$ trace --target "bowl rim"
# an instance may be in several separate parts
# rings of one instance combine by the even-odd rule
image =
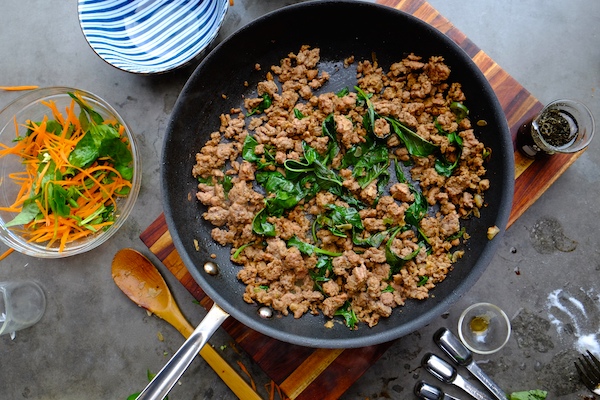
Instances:
[[[37,245],[24,241],[16,234],[0,223],[0,240],[7,245],[20,253],[40,258],[62,258],[84,253],[98,247],[112,237],[126,221],[131,213],[137,200],[141,186],[142,172],[141,154],[137,140],[130,127],[121,115],[105,100],[99,96],[87,90],[63,86],[51,86],[32,90],[16,98],[0,111],[0,137],[5,131],[6,127],[13,124],[14,116],[24,108],[35,104],[48,97],[67,96],[67,92],[78,92],[87,100],[91,100],[101,106],[125,128],[124,132],[130,143],[134,169],[132,180],[132,188],[129,194],[122,202],[115,221],[106,231],[99,232],[83,242],[74,246],[69,246],[60,253],[57,248],[46,248],[43,244]]]

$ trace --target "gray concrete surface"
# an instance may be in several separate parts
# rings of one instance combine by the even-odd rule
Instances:
[[[49,300],[46,314],[36,326],[18,333],[14,341],[7,336],[0,337],[0,399],[122,399],[146,386],[146,370],[158,371],[184,340],[162,320],[148,315],[124,297],[111,279],[110,261],[119,248],[132,247],[150,254],[137,236],[160,214],[159,163],[163,132],[176,99],[192,68],[159,77],[143,77],[121,72],[102,62],[88,46],[79,29],[76,1],[4,0],[0,8],[0,85],[71,86],[89,90],[110,101],[137,132],[143,156],[143,185],[135,212],[115,238],[88,254],[63,260],[40,260],[15,253],[0,263],[0,280],[31,278],[42,282]],[[580,159],[508,230],[497,254],[479,282],[445,314],[421,330],[398,340],[384,355],[342,398],[347,399],[411,399],[414,384],[419,377],[440,384],[418,367],[423,353],[436,350],[430,336],[442,325],[454,329],[461,310],[475,301],[490,301],[502,307],[513,321],[513,334],[507,346],[495,355],[475,357],[478,362],[507,392],[538,388],[548,390],[550,399],[586,399],[591,395],[576,378],[573,362],[585,345],[596,351],[600,350],[599,213],[600,139],[596,138]],[[600,124],[600,100],[596,93],[600,84],[600,3],[596,0],[559,1],[431,0],[431,4],[544,103],[562,97],[579,99],[589,106]],[[171,393],[170,399],[230,399],[234,396],[203,361],[198,358]],[[228,15],[221,38],[268,10],[294,2],[270,0],[237,0]],[[249,368],[265,398],[268,379],[244,354],[235,353],[226,334],[220,330],[211,341],[233,363],[239,359]],[[182,309],[194,325],[205,313],[172,275],[164,274]],[[20,94],[0,91],[0,108]],[[461,398],[467,397],[454,389],[439,384]]]

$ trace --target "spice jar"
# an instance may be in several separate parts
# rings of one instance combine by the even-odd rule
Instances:
[[[593,136],[595,127],[593,116],[585,105],[577,101],[564,99],[554,101],[545,106],[540,113],[529,122],[521,126],[518,132],[516,141],[518,149],[526,156],[533,158],[541,154],[550,155],[556,153],[572,153],[582,150],[588,146]]]

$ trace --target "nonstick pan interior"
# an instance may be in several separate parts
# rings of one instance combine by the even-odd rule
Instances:
[[[161,164],[161,174],[165,216],[174,243],[184,263],[195,280],[212,299],[237,320],[262,333],[283,341],[311,347],[344,348],[368,346],[396,339],[422,327],[449,309],[452,304],[474,284],[484,271],[494,254],[501,235],[490,241],[486,235],[488,227],[496,225],[504,231],[512,204],[514,172],[513,147],[504,113],[488,82],[469,56],[452,41],[434,28],[412,16],[385,6],[355,1],[316,1],[289,6],[269,14],[249,24],[218,45],[197,68],[181,92],[167,127]],[[476,130],[479,137],[493,152],[487,167],[491,186],[485,195],[487,207],[482,210],[481,217],[466,221],[467,231],[471,236],[465,248],[465,256],[456,263],[446,279],[431,292],[434,296],[424,301],[407,301],[407,305],[395,309],[391,317],[382,319],[373,329],[363,324],[353,332],[340,323],[329,329],[323,326],[328,319],[322,316],[306,315],[299,319],[280,316],[265,320],[258,315],[258,306],[245,303],[242,298],[246,286],[235,278],[240,267],[230,262],[230,250],[213,242],[210,235],[212,226],[201,218],[205,208],[195,199],[197,183],[191,174],[196,154],[219,125],[219,115],[242,106],[244,97],[257,96],[253,90],[269,68],[291,52],[297,52],[303,44],[321,48],[321,69],[327,70],[332,76],[324,90],[335,92],[345,87],[353,87],[355,83],[354,70],[343,67],[343,60],[352,54],[358,60],[375,58],[384,69],[411,53],[427,58],[436,55],[442,55],[452,71],[450,80],[462,83],[472,121],[485,120],[487,125]],[[202,266],[208,261],[216,262],[220,272],[217,276],[208,275]]]

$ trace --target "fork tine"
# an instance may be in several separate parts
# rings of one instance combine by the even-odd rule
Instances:
[[[600,361],[588,350],[587,349],[587,353],[589,357],[595,365],[596,367],[596,371],[600,372]]]
[[[577,363],[577,362],[574,362],[575,366],[577,370],[581,380],[584,384],[590,391],[594,391],[595,390],[595,386],[593,382],[590,379],[585,372]],[[579,357],[579,362],[582,363],[582,367],[584,365],[582,360]]]
[[[587,367],[586,371],[590,378],[594,380],[596,384],[600,384],[600,363],[592,354],[588,349],[587,354],[589,355],[583,355]]]
[[[575,361],[574,363],[579,375],[581,380],[587,388],[591,391],[596,394],[600,394],[600,361],[587,349],[587,355],[582,353],[580,358],[578,358],[579,364]]]

